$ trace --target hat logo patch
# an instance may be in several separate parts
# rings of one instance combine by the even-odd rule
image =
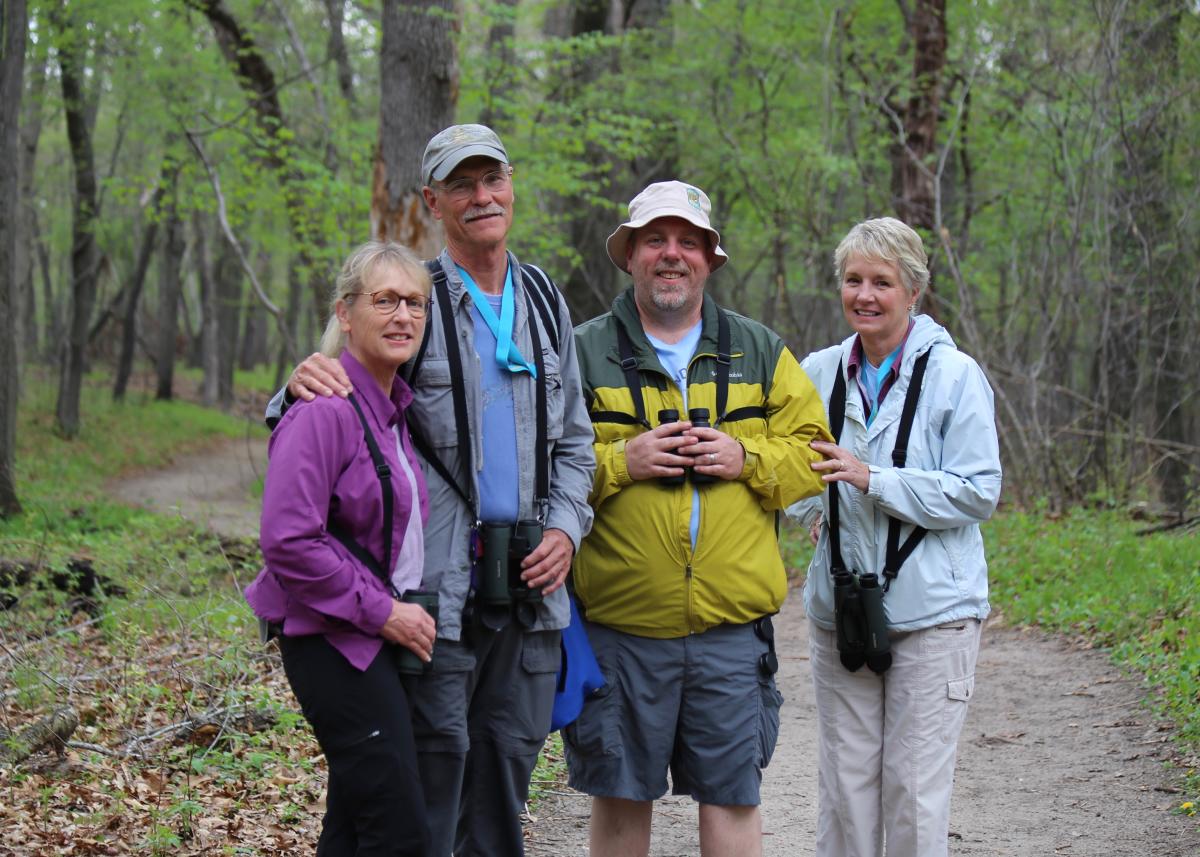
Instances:
[[[700,200],[699,191],[695,188],[690,187],[686,188],[687,200],[689,204],[698,211],[702,210]]]

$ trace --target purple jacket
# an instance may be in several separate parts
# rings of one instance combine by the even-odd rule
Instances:
[[[383,507],[380,485],[353,405],[339,397],[319,397],[312,402],[299,402],[290,409],[271,434],[259,540],[266,565],[244,594],[257,617],[280,623],[286,636],[321,634],[359,670],[366,670],[385,642],[377,635],[390,614],[392,598],[384,582],[326,531],[327,520],[336,519],[372,556],[381,557],[383,546]],[[422,524],[428,519],[428,495],[402,416],[413,397],[410,388],[397,375],[388,400],[372,377],[348,351],[339,358],[350,378],[357,399],[391,469],[394,500],[392,553],[384,567],[393,571],[414,504],[409,485],[401,467],[393,427],[399,422],[407,461],[416,475]],[[421,568],[411,569],[412,588],[420,584]]]

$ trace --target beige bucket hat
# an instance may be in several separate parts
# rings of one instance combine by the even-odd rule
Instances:
[[[607,239],[606,247],[609,258],[617,267],[628,273],[626,258],[629,239],[634,231],[657,219],[665,217],[680,217],[711,234],[713,256],[711,270],[715,271],[727,262],[728,256],[720,246],[720,234],[710,224],[711,203],[707,195],[700,189],[679,181],[666,181],[649,185],[629,203],[629,220],[618,227]]]

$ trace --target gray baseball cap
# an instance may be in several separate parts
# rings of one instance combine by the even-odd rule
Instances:
[[[486,126],[478,124],[462,124],[448,127],[431,138],[426,147],[422,159],[422,179],[425,185],[431,185],[434,180],[443,180],[465,159],[477,156],[487,157],[507,165],[508,157],[505,148],[494,131]]]

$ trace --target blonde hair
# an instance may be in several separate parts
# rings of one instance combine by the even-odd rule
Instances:
[[[902,284],[910,296],[923,294],[929,282],[928,258],[919,235],[910,226],[895,218],[885,217],[863,221],[853,227],[837,247],[834,256],[835,270],[839,284],[844,278],[847,262],[850,256],[856,254],[872,259],[897,264]]]
[[[426,267],[413,251],[401,244],[394,242],[369,241],[356,248],[345,261],[335,283],[329,306],[329,319],[320,343],[320,352],[327,356],[337,358],[346,346],[347,336],[341,329],[335,309],[339,300],[349,306],[353,304],[357,294],[366,291],[365,287],[381,268],[391,268],[404,274],[428,296],[432,289],[432,280]]]

